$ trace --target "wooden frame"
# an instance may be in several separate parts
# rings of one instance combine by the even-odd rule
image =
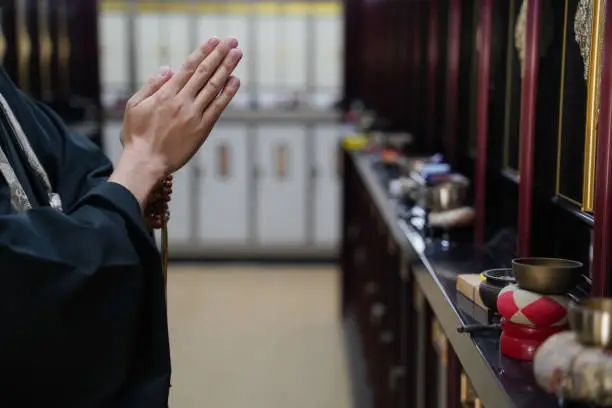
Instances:
[[[582,207],[583,211],[592,212],[594,204],[595,172],[596,150],[596,139],[597,125],[599,114],[599,88],[600,84],[603,55],[601,54],[603,42],[603,31],[605,24],[605,17],[604,8],[606,0],[593,0],[593,22],[591,36],[591,51],[589,69],[588,95],[587,106],[587,118],[585,140],[584,174],[583,187],[583,202]]]
[[[606,0],[593,0],[591,12],[593,16],[589,47],[590,48],[587,86],[584,149],[582,187],[580,197],[571,197],[561,190],[561,166],[563,151],[563,127],[566,69],[566,46],[569,34],[567,31],[573,17],[568,14],[569,0],[564,0],[565,6],[563,51],[562,56],[559,108],[559,121],[557,143],[557,156],[555,194],[584,211],[585,212],[593,212],[595,177],[596,135],[599,112],[599,90],[602,62],[603,29],[605,20],[604,6]],[[588,29],[585,22],[583,29]]]
[[[594,216],[596,221],[593,228],[593,243],[592,296],[608,296],[612,294],[612,24],[606,24],[604,32],[604,40],[603,65],[600,89],[600,117],[597,134],[597,140],[598,148],[596,154],[597,171],[596,176],[596,188],[594,194]],[[612,16],[612,1],[607,1],[605,7],[605,12],[608,17]]]

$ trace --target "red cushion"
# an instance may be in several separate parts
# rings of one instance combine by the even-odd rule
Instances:
[[[536,327],[559,327],[567,325],[567,310],[569,298],[562,296],[551,296],[543,295],[521,289],[516,285],[510,285],[501,290],[497,300],[497,307],[500,314],[508,321],[515,324]]]

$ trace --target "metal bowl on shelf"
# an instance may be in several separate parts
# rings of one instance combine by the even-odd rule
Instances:
[[[468,179],[459,175],[452,175],[451,177],[432,186],[424,187],[416,191],[414,198],[418,205],[432,212],[441,212],[456,209],[465,205],[468,190],[470,183]]]
[[[520,288],[536,293],[548,295],[558,295],[565,294],[574,287],[580,278],[583,264],[577,261],[554,258],[531,257],[532,258],[517,258],[512,261],[512,268],[514,276]]]
[[[571,330],[575,332],[578,339],[583,345],[600,347],[608,349],[612,349],[612,298],[591,298],[583,301],[579,304],[571,302],[568,311],[568,318]]]
[[[508,285],[515,283],[514,277],[510,268],[499,268],[497,269],[492,269],[484,271],[482,274],[485,280],[481,281],[478,289],[480,297],[482,300],[483,304],[493,312],[498,314],[497,305],[497,299],[501,290]]]

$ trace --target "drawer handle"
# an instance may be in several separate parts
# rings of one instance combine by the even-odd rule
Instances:
[[[217,147],[217,173],[219,178],[225,179],[229,177],[230,157],[229,146],[225,142]]]
[[[285,144],[281,144],[277,146],[275,156],[275,161],[276,175],[279,180],[284,180],[288,177],[288,173],[287,169],[288,165],[288,149]]]

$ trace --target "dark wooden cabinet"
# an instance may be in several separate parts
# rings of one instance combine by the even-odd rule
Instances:
[[[435,252],[431,242],[419,243],[412,239],[409,231],[399,229],[394,201],[387,198],[385,175],[358,154],[345,152],[345,221],[351,226],[344,233],[342,262],[345,282],[345,317],[355,315],[365,337],[370,337],[364,358],[371,367],[370,385],[376,392],[376,408],[396,406],[386,376],[392,366],[403,375],[403,406],[425,407],[494,406],[557,406],[557,401],[529,381],[530,371],[501,356],[496,341],[457,335],[456,328],[472,320],[459,309],[452,273],[474,273],[486,270],[482,258],[496,267],[509,267],[513,258],[527,256],[555,257],[578,260],[584,264],[582,279],[570,293],[576,297],[609,296],[612,291],[612,207],[610,203],[612,180],[612,58],[612,24],[603,17],[612,15],[612,1],[551,0],[424,0],[406,2],[410,12],[403,43],[385,43],[411,55],[405,71],[409,78],[408,95],[390,97],[399,113],[403,107],[409,120],[404,124],[390,116],[405,131],[413,133],[417,141],[411,148],[414,155],[437,153],[441,145],[454,168],[473,180],[473,204],[476,211],[473,238],[453,262],[452,255]],[[390,61],[373,50],[394,29],[373,30],[382,20],[367,11],[394,8],[397,0],[368,1],[348,0],[347,7],[362,9],[359,22],[365,29],[358,35],[363,66],[358,66],[346,87],[352,89],[351,97],[360,98],[382,116],[389,116],[389,106],[382,90],[393,88],[392,76],[380,76],[399,67],[379,66]],[[375,340],[399,316],[399,359]],[[403,255],[396,260],[384,248],[390,236]],[[370,319],[372,310],[385,310],[380,321]],[[349,19],[346,26],[358,29]],[[399,283],[401,291],[390,289]],[[385,45],[384,53],[393,52]]]
[[[59,114],[67,124],[99,144],[101,140],[102,114],[100,96],[100,84],[98,38],[98,2],[94,0],[8,0],[1,3],[1,31],[4,68],[20,89],[34,98],[47,104]]]

